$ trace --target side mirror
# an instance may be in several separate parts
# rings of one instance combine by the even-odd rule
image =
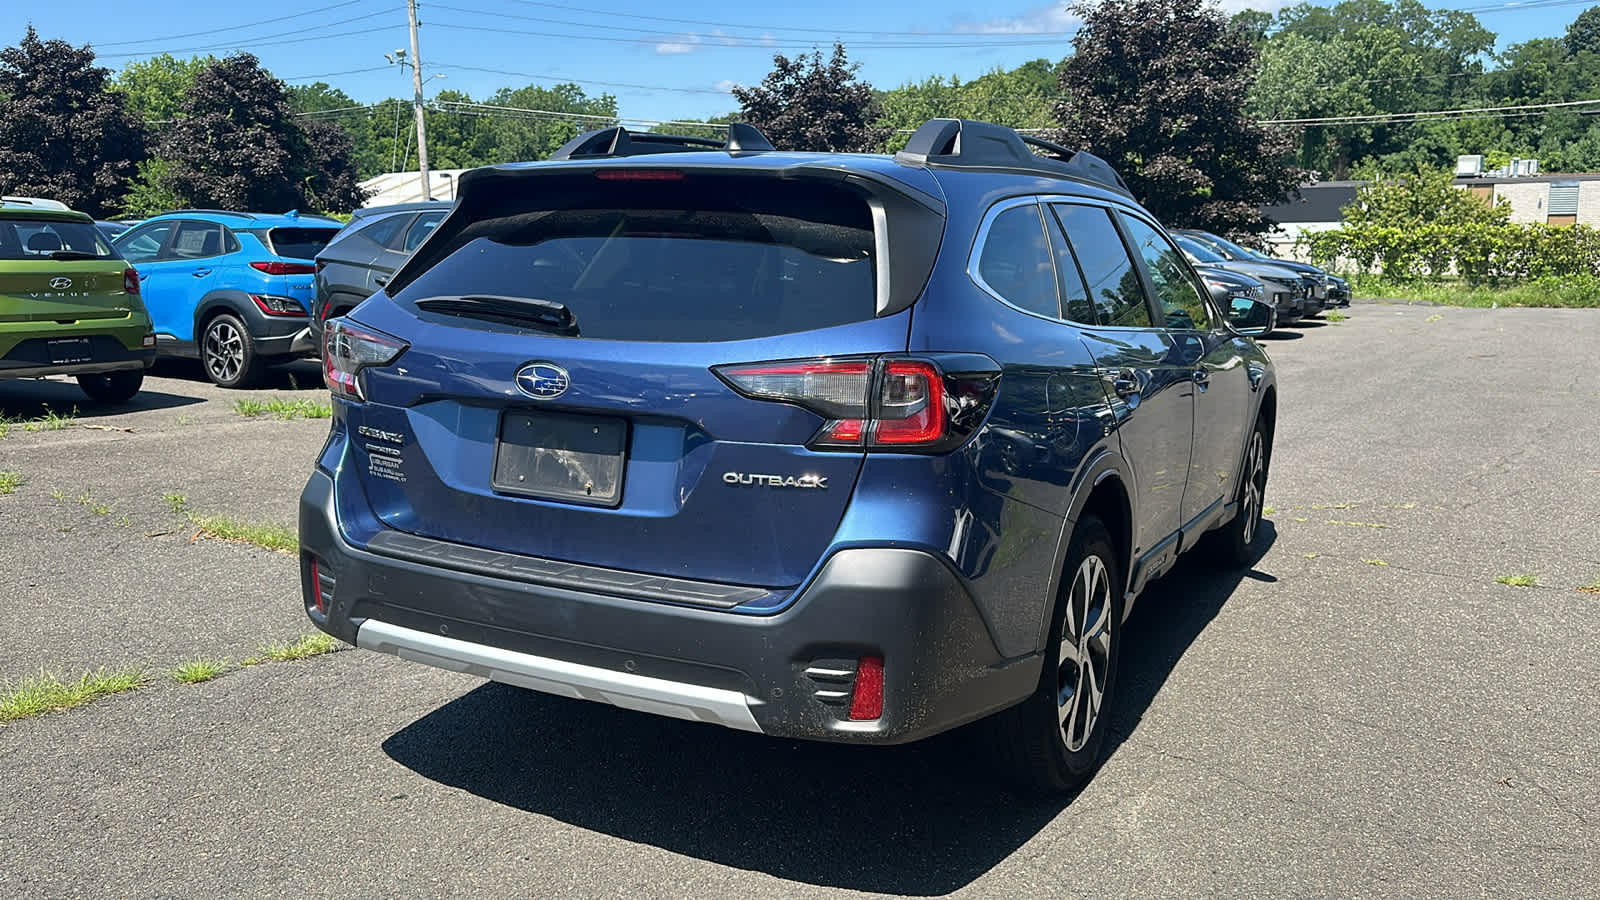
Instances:
[[[1229,302],[1227,317],[1229,327],[1238,335],[1252,337],[1260,337],[1268,334],[1276,327],[1276,306],[1269,302],[1246,297],[1233,297]]]

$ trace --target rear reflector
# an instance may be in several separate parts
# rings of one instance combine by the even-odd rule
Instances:
[[[849,715],[849,720],[874,720],[881,717],[883,709],[883,692],[884,674],[882,657],[860,657]]]
[[[311,564],[311,570],[313,603],[316,610],[320,613],[326,614],[327,609],[323,594],[323,590],[318,561],[312,557]]]

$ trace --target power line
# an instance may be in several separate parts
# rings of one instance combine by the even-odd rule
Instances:
[[[325,78],[348,75],[368,73],[380,71],[388,71],[390,66],[380,66],[311,75],[284,77],[279,80],[286,82],[314,81]]]
[[[576,84],[582,86],[590,85],[682,93],[728,95],[730,91],[711,88],[686,88],[608,81],[574,79],[561,76],[526,73],[500,69],[443,62],[434,64],[435,69],[460,70],[532,79]]]
[[[327,34],[306,35],[305,29],[282,33],[284,39],[266,40],[253,37],[241,38],[251,48],[310,42],[357,35],[370,35],[405,26],[397,25],[352,30]],[[204,46],[147,51],[106,54],[96,54],[100,58],[149,57],[163,53],[176,54],[206,52],[224,50],[244,49],[244,44],[236,42]],[[356,18],[365,19],[390,14],[386,11]],[[328,23],[314,28],[329,27],[337,23]],[[268,35],[262,37],[278,37],[281,35]]]
[[[521,4],[581,13],[592,16],[599,14],[609,18],[620,18],[712,27],[754,30],[768,32],[792,31],[830,35],[844,34],[896,36],[945,36],[979,33],[964,31],[908,31],[820,28],[780,25],[754,25],[681,18],[666,17],[614,11],[599,11],[592,7],[579,7],[536,0],[511,0]],[[1044,36],[1072,36],[1077,30],[1024,32],[1026,34]]]
[[[156,37],[105,42],[89,42],[92,47],[111,47],[153,43],[212,35],[222,32],[239,30],[330,12],[334,10],[371,1],[369,0],[346,0],[344,2],[244,24],[210,29],[203,31]]]
[[[721,48],[751,48],[771,50],[806,51],[807,47],[795,44],[782,44],[759,39],[753,42],[749,39],[732,36],[710,36],[708,40],[697,35],[686,41],[684,35],[665,36],[652,38],[630,38],[511,29],[498,27],[434,22],[432,27],[437,28],[577,40],[644,45],[691,43],[696,47],[708,49]],[[883,49],[964,49],[1017,47],[1059,45],[1059,40],[985,41],[968,40],[951,42],[884,42],[856,41],[851,46],[856,48]]]
[[[1502,113],[1517,114],[1548,111],[1554,109],[1600,105],[1600,99],[1548,103],[1438,110],[1289,119],[1260,120],[1260,124],[1267,125],[1379,124],[1390,122],[1410,122],[1454,118],[1498,118]]]

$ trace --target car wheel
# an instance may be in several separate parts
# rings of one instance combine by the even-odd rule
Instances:
[[[1098,767],[1105,743],[1115,693],[1125,583],[1120,560],[1107,528],[1097,517],[1087,516],[1077,525],[1068,553],[1063,584],[1055,604],[1051,632],[1038,687],[1025,701],[997,716],[993,736],[1003,762],[1021,786],[1035,792],[1059,793],[1080,787]]]
[[[1237,498],[1237,513],[1229,523],[1207,537],[1211,547],[1207,555],[1219,565],[1229,568],[1249,568],[1261,557],[1260,542],[1264,495],[1268,476],[1271,446],[1264,426],[1258,422],[1247,443]]]
[[[208,378],[220,387],[237,388],[249,386],[257,380],[261,364],[256,354],[253,341],[242,322],[231,314],[224,313],[216,316],[207,322],[201,341],[200,352],[201,360]]]
[[[126,402],[136,395],[141,388],[144,375],[143,370],[134,370],[76,376],[79,386],[89,398],[99,403],[114,404]]]

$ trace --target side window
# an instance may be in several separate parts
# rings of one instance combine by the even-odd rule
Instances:
[[[1201,292],[1195,283],[1178,250],[1154,228],[1142,220],[1123,214],[1121,218],[1139,254],[1143,259],[1165,319],[1165,327],[1175,329],[1210,330],[1212,322]]]
[[[1046,225],[1056,262],[1056,270],[1061,283],[1061,295],[1066,319],[1075,323],[1092,326],[1099,324],[1095,307],[1090,298],[1082,270],[1070,244],[1065,237],[1056,210],[1045,215]]]
[[[443,212],[437,213],[425,213],[418,217],[407,231],[402,251],[409,253],[417,248],[433,230],[444,217]]]
[[[162,222],[135,229],[115,245],[126,260],[134,263],[156,261],[167,236],[173,227],[173,222]]]
[[[1137,270],[1107,210],[1099,207],[1056,203],[1053,208],[1082,272],[1090,300],[1101,325],[1117,327],[1152,327],[1150,311]]]
[[[1036,203],[1006,209],[991,220],[978,263],[978,275],[988,288],[1014,306],[1040,315],[1057,318],[1059,314],[1056,280],[1050,250]]]
[[[383,217],[378,221],[367,226],[358,231],[358,235],[382,247],[389,248],[395,248],[407,223],[411,221],[411,217],[404,214],[396,214]]]
[[[172,257],[180,259],[198,259],[222,255],[227,243],[222,225],[214,223],[185,221],[179,224],[178,231],[171,248]]]

